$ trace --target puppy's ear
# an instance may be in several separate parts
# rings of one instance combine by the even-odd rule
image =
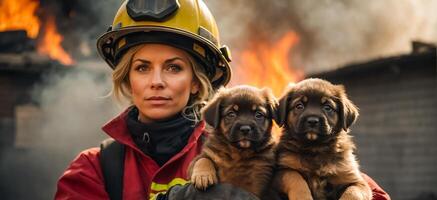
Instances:
[[[289,102],[291,97],[293,93],[293,87],[296,85],[292,83],[290,83],[287,87],[283,95],[279,100],[279,104],[277,110],[277,118],[276,123],[281,127],[284,125],[287,117],[288,112],[287,111]]]
[[[264,87],[263,89],[262,87],[262,92],[267,104],[267,107],[273,120],[275,120],[278,124],[279,119],[278,116],[277,107],[278,109],[278,104],[277,100],[273,94],[270,88],[268,88]]]
[[[206,123],[215,128],[216,130],[219,126],[220,122],[220,111],[221,99],[218,95],[217,97],[210,101],[202,110],[202,116]],[[219,95],[221,94],[216,94]]]
[[[279,103],[277,111],[277,118],[276,122],[278,125],[278,126],[282,127],[285,123],[287,115],[287,109],[290,95],[286,94],[279,99]]]
[[[336,85],[337,88],[340,94],[339,96],[340,98],[340,122],[342,123],[342,127],[346,132],[350,126],[355,122],[359,115],[358,109],[348,98],[343,85]]]

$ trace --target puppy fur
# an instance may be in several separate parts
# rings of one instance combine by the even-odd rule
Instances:
[[[204,145],[201,154],[196,157],[191,164],[189,173],[191,178],[191,182],[199,189],[205,189],[210,186],[217,183],[228,183],[246,190],[252,193],[258,197],[261,197],[270,183],[272,178],[273,168],[275,164],[274,143],[271,133],[272,127],[272,120],[276,112],[277,102],[269,89],[260,89],[249,86],[239,86],[229,89],[223,89],[219,90],[214,99],[209,102],[202,111],[202,115],[207,123],[212,128]]]
[[[322,200],[326,199],[357,200],[372,200],[372,192],[366,181],[362,177],[359,169],[359,165],[353,153],[355,146],[349,134],[349,127],[354,123],[358,116],[358,111],[356,107],[347,97],[344,87],[340,85],[334,85],[327,81],[320,79],[306,79],[294,85],[290,85],[285,94],[280,98],[278,112],[279,124],[284,129],[277,148],[277,161],[279,170],[275,177],[275,183],[280,192],[286,194],[290,200],[302,200],[313,199]]]

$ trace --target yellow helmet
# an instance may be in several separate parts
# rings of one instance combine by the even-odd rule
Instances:
[[[97,44],[99,55],[114,69],[127,49],[135,45],[146,43],[161,43],[177,47],[190,53],[203,67],[214,88],[217,88],[228,83],[231,76],[231,69],[229,64],[231,57],[229,49],[225,46],[220,45],[218,28],[214,18],[209,10],[202,0],[126,0],[119,9],[109,30],[98,39]]]

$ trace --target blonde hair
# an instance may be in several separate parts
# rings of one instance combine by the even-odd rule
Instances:
[[[188,53],[188,57],[193,73],[193,81],[196,81],[199,85],[199,91],[195,94],[191,94],[188,103],[181,112],[184,117],[197,123],[200,121],[200,109],[205,105],[207,101],[211,99],[214,93],[211,83],[207,76],[203,67]],[[113,87],[111,92],[117,101],[121,102],[125,99],[128,99],[130,104],[132,105],[132,99],[130,88],[129,73],[134,55],[143,47],[147,44],[142,44],[130,48],[122,57],[120,61],[117,65],[112,74]]]

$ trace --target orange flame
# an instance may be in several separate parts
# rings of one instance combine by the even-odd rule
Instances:
[[[40,22],[38,17],[35,14],[36,9],[38,8],[39,4],[38,0],[0,0],[0,31],[13,30],[26,30],[28,37],[32,38],[36,38],[38,34],[40,26]]]
[[[271,88],[272,91],[276,96],[281,95],[287,85],[299,81],[304,77],[302,72],[294,69],[289,62],[290,52],[294,46],[298,43],[299,39],[296,33],[291,31],[282,36],[276,43],[271,44],[262,40],[252,40],[256,42],[252,48],[247,49],[240,53],[238,57],[237,63],[234,69],[235,73],[231,85],[242,84],[247,84],[259,87],[266,87]],[[273,137],[277,142],[281,134],[281,129],[275,124],[273,127]]]
[[[234,69],[235,69],[234,81],[238,84],[247,84],[259,87],[270,87],[275,95],[280,95],[286,86],[291,82],[299,81],[303,76],[302,72],[294,70],[289,61],[290,56],[290,52],[294,46],[298,43],[299,39],[295,32],[291,31],[287,33],[275,43],[271,45],[267,42],[263,43],[258,40],[253,40],[257,42],[252,48],[245,50],[241,53]]]
[[[65,65],[69,65],[73,64],[73,61],[71,57],[67,54],[63,48],[62,49],[61,42],[63,41],[63,37],[59,34],[56,28],[56,24],[54,19],[53,17],[49,17],[45,25],[45,29],[42,40],[38,43],[38,52],[48,55],[51,58],[57,60],[63,64]]]
[[[42,20],[35,14],[39,6],[39,0],[0,0],[0,31],[17,30],[25,30],[29,38],[37,39],[38,42],[37,49],[39,53],[47,55],[51,58],[56,60],[65,65],[70,65],[74,62],[70,56],[64,50],[61,45],[63,38],[57,31],[55,21],[53,17],[49,16],[43,25],[45,29],[41,30]]]

